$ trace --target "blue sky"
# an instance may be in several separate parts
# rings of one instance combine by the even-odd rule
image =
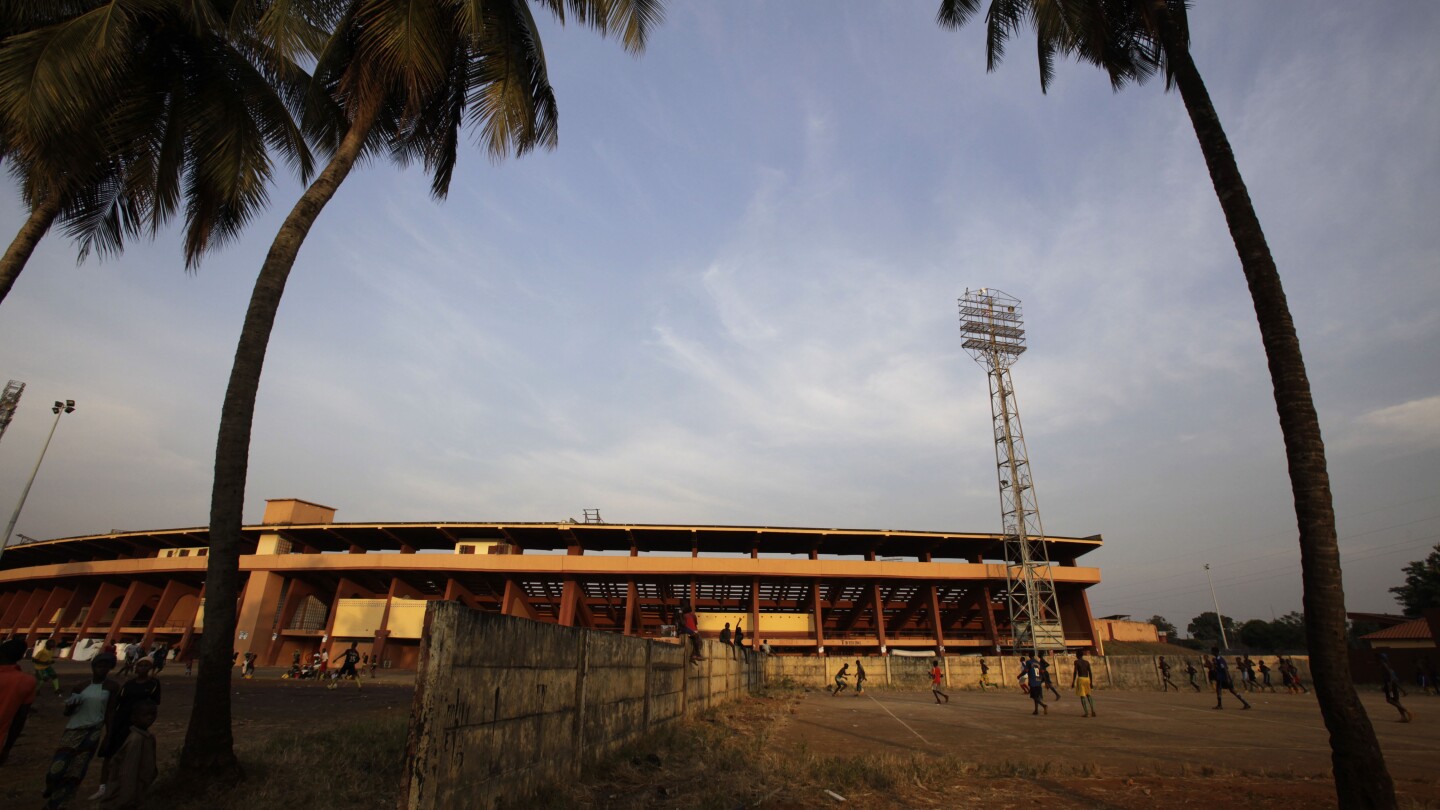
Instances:
[[[245,517],[258,521],[265,498],[299,497],[339,507],[339,520],[554,520],[597,506],[608,521],[992,531],[1000,525],[984,372],[961,351],[954,301],[967,287],[994,286],[1024,300],[1032,347],[1014,371],[1045,528],[1055,535],[1105,535],[1095,613],[1163,614],[1180,625],[1211,606],[1201,565],[1211,562],[1224,612],[1247,619],[1299,609],[1298,553],[1280,435],[1250,300],[1181,100],[1157,83],[1114,93],[1098,70],[1065,63],[1047,95],[1040,94],[1030,41],[1015,42],[999,72],[985,73],[982,29],[944,32],[933,24],[936,3],[676,2],[640,59],[585,29],[546,27],[546,51],[560,106],[560,148],[496,165],[476,147],[463,155],[448,201],[437,205],[420,170],[375,162],[350,177],[305,244],[278,315],[258,402]],[[1440,228],[1440,56],[1440,7],[1425,3],[1285,5],[1215,1],[1192,11],[1194,54],[1227,129],[1288,289],[1328,445],[1351,610],[1390,610],[1401,566],[1440,542]],[[272,207],[235,243],[185,275],[174,232],[112,260],[80,264],[60,233],[48,236],[0,310],[0,377],[29,383],[18,415],[0,445],[0,507],[10,510],[49,428],[51,399],[73,398],[17,528],[35,538],[204,524],[221,397],[250,288],[270,239],[300,189],[291,178],[272,189]],[[0,195],[0,227],[12,235],[23,214],[12,182]]]

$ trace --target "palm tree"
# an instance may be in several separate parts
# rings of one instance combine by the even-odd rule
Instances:
[[[303,241],[323,209],[361,156],[384,149],[401,160],[419,159],[431,174],[433,195],[445,197],[456,161],[461,128],[468,120],[492,158],[523,154],[537,146],[555,146],[557,110],[534,17],[526,0],[347,0],[334,3],[338,19],[329,42],[316,58],[312,111],[343,110],[344,127],[327,128],[324,121],[311,121],[313,130],[326,130],[334,153],[284,221],[263,263],[249,302],[224,401],[217,441],[209,532],[210,552],[206,583],[206,612],[194,706],[181,755],[181,768],[223,778],[237,774],[232,741],[229,688],[244,497],[254,406],[268,342],[285,285]],[[660,0],[535,0],[563,23],[566,13],[603,34],[617,33],[625,48],[638,53],[661,16]]]
[[[1333,768],[1340,806],[1350,808],[1395,808],[1394,788],[1369,719],[1360,702],[1349,671],[1343,591],[1334,513],[1323,440],[1298,339],[1277,269],[1224,130],[1189,50],[1187,0],[992,0],[986,13],[988,67],[993,70],[1003,56],[1004,43],[1028,21],[1036,31],[1042,90],[1049,84],[1055,55],[1074,55],[1107,71],[1117,90],[1127,82],[1141,82],[1158,70],[1179,91],[1192,122],[1249,286],[1268,362],[1286,453],[1299,533],[1307,640],[1318,701],[1331,739]],[[960,28],[979,11],[980,0],[942,0],[937,22],[943,27]]]
[[[62,0],[54,3],[9,3],[0,24],[0,153],[19,182],[30,213],[0,260],[0,302],[5,298],[41,238],[58,218],[79,243],[81,260],[93,250],[103,254],[121,251],[126,236],[156,231],[183,205],[187,224],[184,247],[187,268],[195,268],[204,253],[236,236],[253,214],[264,207],[272,166],[268,151],[274,149],[307,180],[313,168],[310,152],[285,103],[298,98],[308,78],[286,55],[265,45],[248,21],[264,5],[233,0],[149,0]],[[292,32],[297,39],[316,36],[312,28]]]

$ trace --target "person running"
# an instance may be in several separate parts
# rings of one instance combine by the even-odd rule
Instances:
[[[945,703],[949,703],[949,696],[941,688],[944,676],[940,660],[936,659],[933,663],[930,673],[932,685],[932,694],[937,704],[941,704],[943,698]]]
[[[1223,709],[1222,697],[1224,691],[1228,691],[1241,702],[1244,710],[1252,708],[1246,699],[1235,690],[1229,671],[1229,667],[1224,657],[1220,655],[1218,647],[1212,647],[1214,680],[1217,703],[1214,709]]]
[[[1091,692],[1092,684],[1092,672],[1091,665],[1085,658],[1085,650],[1077,650],[1073,669],[1071,686],[1080,702],[1085,717],[1097,717]]]
[[[56,810],[65,806],[73,797],[84,778],[114,711],[120,686],[109,677],[118,662],[113,654],[102,653],[91,659],[91,678],[89,682],[75,685],[65,702],[65,713],[70,717],[46,775],[43,795],[46,810]]]
[[[1171,665],[1167,663],[1163,655],[1158,658],[1158,666],[1160,674],[1162,678],[1162,692],[1167,692],[1173,687],[1178,693],[1179,687],[1171,680]]]
[[[158,707],[162,695],[161,682],[153,676],[153,662],[148,658],[142,658],[135,663],[135,677],[120,686],[114,711],[107,727],[105,737],[97,752],[102,762],[100,785],[96,793],[89,798],[93,800],[102,798],[112,775],[112,761],[126,741],[131,729],[131,719],[135,707],[142,702],[148,702]]]
[[[1050,676],[1049,667],[1045,651],[1038,652],[1038,664],[1042,681],[1044,687],[1054,694],[1057,700],[1061,699],[1061,695],[1053,684]]]
[[[152,650],[151,657],[154,669],[154,673],[158,676],[163,670],[168,657],[169,649],[168,645],[162,641]]]
[[[1197,682],[1198,671],[1194,665],[1193,661],[1186,660],[1186,672],[1190,686],[1198,693],[1202,691]]]
[[[1289,670],[1293,690],[1297,690],[1299,693],[1308,694],[1309,690],[1303,683],[1298,667],[1296,666],[1293,658],[1287,659],[1286,664]]]
[[[25,650],[24,642],[18,639],[9,639],[0,644],[0,765],[5,762],[12,747],[22,732],[37,695],[38,683],[36,678],[23,672],[19,664]]]
[[[48,641],[41,639],[32,655],[32,662],[34,669],[34,676],[39,684],[49,684],[53,689],[55,695],[60,696],[61,690],[59,679],[53,667],[54,653],[50,650]]]
[[[982,691],[986,691],[990,685],[988,675],[990,668],[982,655],[979,662],[980,668],[980,686]]]
[[[1265,664],[1262,657],[1257,663],[1260,676],[1262,680],[1260,687],[1263,690],[1268,690],[1273,693],[1275,690],[1271,680],[1271,668]]]
[[[119,669],[116,673],[117,677],[131,674],[133,668],[139,657],[140,648],[138,644],[128,643],[124,643],[121,649],[121,665]]]
[[[1243,688],[1248,692],[1254,691],[1255,687],[1255,680],[1253,663],[1246,654],[1237,664],[1241,677]]]
[[[358,689],[362,686],[356,666],[360,661],[361,655],[357,648],[359,642],[352,642],[351,646],[342,654],[343,662],[338,674],[340,679],[349,679],[355,682]]]
[[[1033,654],[1028,654],[1022,662],[1018,679],[1034,704],[1032,715],[1037,715],[1043,710],[1048,716],[1048,705],[1043,701],[1044,693],[1044,682],[1041,667]]]
[[[1383,682],[1382,687],[1386,701],[1397,709],[1401,717],[1401,722],[1410,722],[1413,718],[1412,714],[1400,704],[1400,678],[1389,662],[1387,654],[1379,653],[1378,659],[1383,671]]]
[[[1296,694],[1297,690],[1294,686],[1289,667],[1284,658],[1280,656],[1277,656],[1276,668],[1281,674],[1283,688],[1290,694]]]
[[[832,697],[837,696],[848,687],[849,664],[845,663],[834,677],[834,687],[832,693]]]
[[[368,667],[368,674],[372,680],[375,676],[376,670],[380,663],[379,652],[372,650],[369,660]]]

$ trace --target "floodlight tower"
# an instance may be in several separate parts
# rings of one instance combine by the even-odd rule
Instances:
[[[0,436],[1,438],[13,418],[21,396],[25,387],[25,383],[15,380],[9,380],[0,396]]]
[[[996,289],[967,290],[959,302],[962,344],[975,361],[987,370],[1004,536],[1008,610],[1012,631],[1012,646],[1018,650],[1064,649],[1065,643],[1052,572],[1035,495],[1010,369],[1026,348],[1020,301]]]

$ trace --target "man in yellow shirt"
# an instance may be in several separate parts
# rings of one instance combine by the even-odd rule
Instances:
[[[53,667],[54,655],[49,648],[49,642],[41,639],[32,655],[32,660],[36,679],[39,684],[49,683],[57,697],[61,692],[59,681]]]

